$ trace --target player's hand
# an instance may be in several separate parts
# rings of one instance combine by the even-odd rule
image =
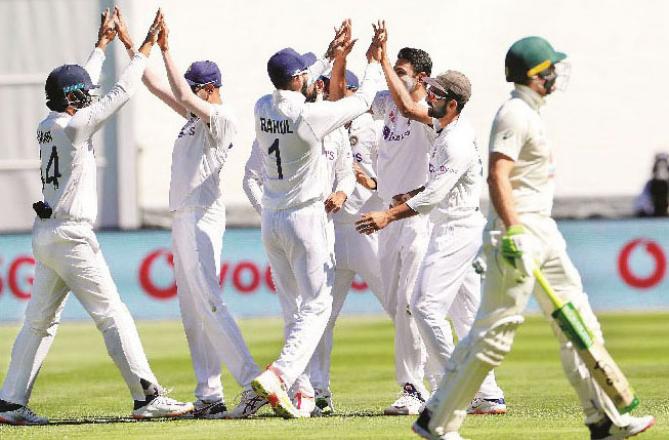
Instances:
[[[350,19],[345,19],[341,24],[339,28],[335,28],[335,35],[333,39],[326,50],[325,57],[333,61],[336,55],[337,57],[337,52],[341,52],[342,48],[350,46],[349,53],[355,43],[351,44],[352,26]]]
[[[134,45],[129,32],[127,24],[124,17],[121,12],[120,8],[115,5],[114,10],[113,17],[117,33],[119,39],[124,45],[128,49],[132,48]]]
[[[369,235],[386,227],[390,222],[389,216],[387,211],[374,211],[363,214],[361,219],[356,222],[356,229],[359,233]]]
[[[353,170],[356,181],[358,183],[362,186],[370,190],[377,190],[377,184],[376,180],[368,176],[358,163],[354,162],[353,165]]]
[[[515,268],[519,274],[519,281],[522,281],[525,277],[532,276],[534,270],[536,266],[534,255],[536,248],[533,237],[529,235],[522,225],[512,225],[507,229],[505,233],[501,238],[501,253],[504,260]]]
[[[391,207],[395,207],[400,205],[404,203],[412,198],[412,195],[409,193],[402,193],[396,195],[392,197],[392,200]]]
[[[347,196],[343,191],[339,191],[330,195],[325,201],[325,209],[327,213],[335,213],[339,211],[343,205],[347,198]]]
[[[101,14],[101,21],[100,26],[98,32],[98,39],[96,45],[97,48],[104,50],[109,43],[116,37],[115,21],[113,15],[107,7]]]
[[[140,46],[139,52],[148,57],[153,46],[157,42],[159,33],[163,28],[164,23],[163,19],[163,15],[161,9],[158,9],[155,16],[153,21],[148,31],[144,41],[141,47]]]
[[[169,30],[163,18],[162,24],[162,28],[158,36],[158,38],[157,43],[163,53],[169,50],[169,39],[168,41],[169,34]]]
[[[381,62],[383,51],[382,53],[382,48],[383,42],[385,38],[385,22],[380,20],[375,24],[373,22],[372,26],[374,31],[374,33],[372,40],[366,54],[368,62]]]

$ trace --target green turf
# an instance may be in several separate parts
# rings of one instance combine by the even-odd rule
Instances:
[[[46,438],[71,439],[140,438],[187,439],[226,438],[238,439],[377,438],[381,439],[416,438],[409,430],[414,417],[384,417],[381,410],[395,398],[398,389],[393,380],[392,330],[388,321],[375,317],[341,318],[336,331],[332,381],[335,400],[342,417],[283,421],[264,409],[258,419],[237,421],[182,421],[70,425],[35,427],[0,427],[0,439]],[[574,393],[564,377],[558,359],[557,347],[543,318],[533,317],[520,328],[513,351],[497,371],[498,382],[505,390],[510,412],[507,416],[468,417],[461,434],[474,439],[588,439]],[[61,328],[35,387],[31,405],[36,412],[52,418],[73,418],[129,415],[131,402],[119,374],[106,354],[101,337],[92,325],[85,323],[65,323]],[[605,315],[601,317],[609,348],[636,388],[642,402],[638,413],[653,413],[658,419],[658,425],[643,435],[641,439],[669,439],[669,314],[647,314]],[[164,385],[173,388],[173,397],[190,400],[194,379],[181,324],[173,322],[143,322],[138,326],[153,369]],[[275,319],[241,321],[242,330],[259,365],[265,366],[278,354],[281,343],[281,322]],[[0,326],[0,379],[6,370],[12,343],[18,330],[17,326]],[[233,400],[239,388],[226,373],[224,383],[229,401]]]

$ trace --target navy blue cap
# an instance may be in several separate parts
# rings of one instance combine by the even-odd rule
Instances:
[[[74,64],[63,65],[52,70],[47,79],[45,85],[45,91],[48,99],[63,99],[66,94],[76,90],[88,90],[100,87],[93,84],[89,74],[82,66]]]
[[[193,62],[185,73],[184,76],[190,86],[194,86],[208,84],[212,84],[216,87],[221,87],[222,83],[221,78],[221,73],[216,63],[208,60],[200,61]]]
[[[317,62],[317,56],[312,52],[308,52],[303,54],[302,53],[302,57],[305,62],[307,66],[310,66]]]
[[[359,88],[359,81],[356,75],[350,70],[346,70],[345,73],[346,88]],[[322,75],[318,78],[325,81],[329,81],[331,77],[331,72],[326,75]]]
[[[268,61],[267,66],[268,75],[273,82],[282,82],[287,80],[294,76],[304,73],[311,63],[308,62],[310,57],[301,55],[292,48],[285,48],[272,55]]]

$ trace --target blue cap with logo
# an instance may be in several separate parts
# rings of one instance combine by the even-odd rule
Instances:
[[[67,94],[76,90],[90,90],[99,87],[93,84],[89,74],[82,66],[74,64],[63,65],[52,70],[47,79],[45,85],[45,90],[48,100],[54,100],[63,99]]]
[[[346,88],[351,89],[355,89],[359,88],[359,81],[357,76],[350,70],[345,70],[345,76]],[[322,75],[319,79],[326,81],[329,81],[331,78],[331,72],[326,75]]]
[[[268,61],[267,66],[268,75],[273,82],[284,82],[292,77],[306,72],[307,68],[313,63],[309,62],[311,58],[308,53],[304,56],[299,54],[298,52],[291,48],[285,48],[272,55]]]
[[[222,83],[221,78],[221,73],[216,63],[208,60],[200,61],[193,62],[185,73],[184,77],[190,86],[195,86],[207,84],[212,84],[216,87],[221,87]]]

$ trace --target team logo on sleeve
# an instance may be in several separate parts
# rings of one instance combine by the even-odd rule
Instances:
[[[357,145],[358,141],[358,137],[356,136],[350,136],[349,139],[351,146],[353,146]]]

